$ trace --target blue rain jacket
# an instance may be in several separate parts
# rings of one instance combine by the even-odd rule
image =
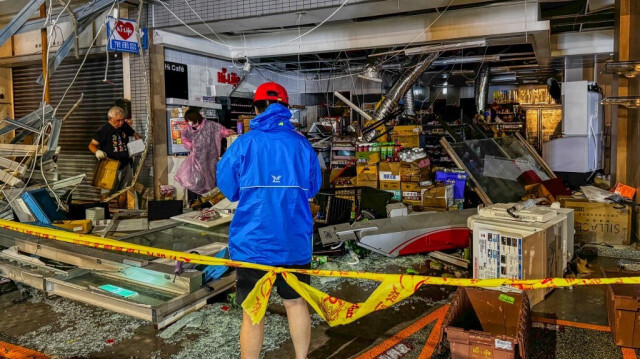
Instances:
[[[229,247],[231,259],[267,265],[300,265],[310,263],[312,255],[312,242],[313,222],[308,201],[318,192],[322,179],[321,172],[316,153],[306,138],[295,130],[290,122],[291,112],[282,104],[270,104],[264,112],[254,118],[250,123],[251,131],[240,136],[228,149],[217,166],[217,186],[229,200],[239,202],[230,227]]]

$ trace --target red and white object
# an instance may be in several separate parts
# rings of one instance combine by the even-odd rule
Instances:
[[[352,226],[348,223],[324,227],[319,229],[321,239],[324,245],[355,239],[358,246],[389,257],[433,251],[468,247],[469,243],[469,236],[470,232],[466,224],[469,217],[477,212],[474,208],[460,211],[438,212],[429,212],[400,217],[373,220],[365,222],[357,222]]]

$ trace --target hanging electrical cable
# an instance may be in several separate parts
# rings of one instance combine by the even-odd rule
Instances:
[[[301,38],[309,34],[317,29],[323,25],[340,11],[350,0],[346,0],[335,10],[326,18],[318,24],[311,29],[300,35],[299,36],[277,44],[273,44],[266,46],[248,47],[244,46],[240,47],[229,45],[225,43],[218,42],[202,34],[194,29],[181,19],[166,5],[164,1],[158,0],[152,0],[156,3],[160,4],[170,13],[183,25],[200,37],[201,37],[215,44],[229,48],[235,50],[247,50],[266,49],[273,48],[288,44]]]

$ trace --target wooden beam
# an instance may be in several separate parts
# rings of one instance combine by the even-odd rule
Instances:
[[[164,63],[164,46],[153,44],[152,36],[150,36],[149,57],[150,80],[150,86],[151,110],[153,114],[153,118],[152,125],[154,129],[152,138],[153,148],[153,170],[154,192],[156,200],[160,198],[160,185],[164,185],[168,184],[168,179],[167,120],[165,90]]]
[[[50,95],[49,88],[50,80],[48,76],[48,63],[47,59],[48,51],[47,26],[41,29],[42,67],[42,71],[44,82],[44,99],[45,103],[50,104]],[[46,2],[40,6],[40,18],[46,18]]]

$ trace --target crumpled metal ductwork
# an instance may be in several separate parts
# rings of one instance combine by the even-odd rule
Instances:
[[[487,64],[483,64],[478,70],[478,74],[475,80],[474,89],[475,98],[476,104],[476,113],[484,114],[488,100],[489,82],[490,69]]]
[[[404,111],[405,115],[410,116],[415,116],[413,88],[411,86],[408,91],[406,93],[404,97]]]
[[[385,118],[393,112],[401,98],[402,98],[418,79],[421,74],[428,68],[439,55],[440,53],[437,52],[429,54],[415,65],[405,71],[395,83],[385,96],[382,102],[373,115],[370,123],[376,123]],[[375,137],[375,131],[370,131],[364,138],[368,140]]]

